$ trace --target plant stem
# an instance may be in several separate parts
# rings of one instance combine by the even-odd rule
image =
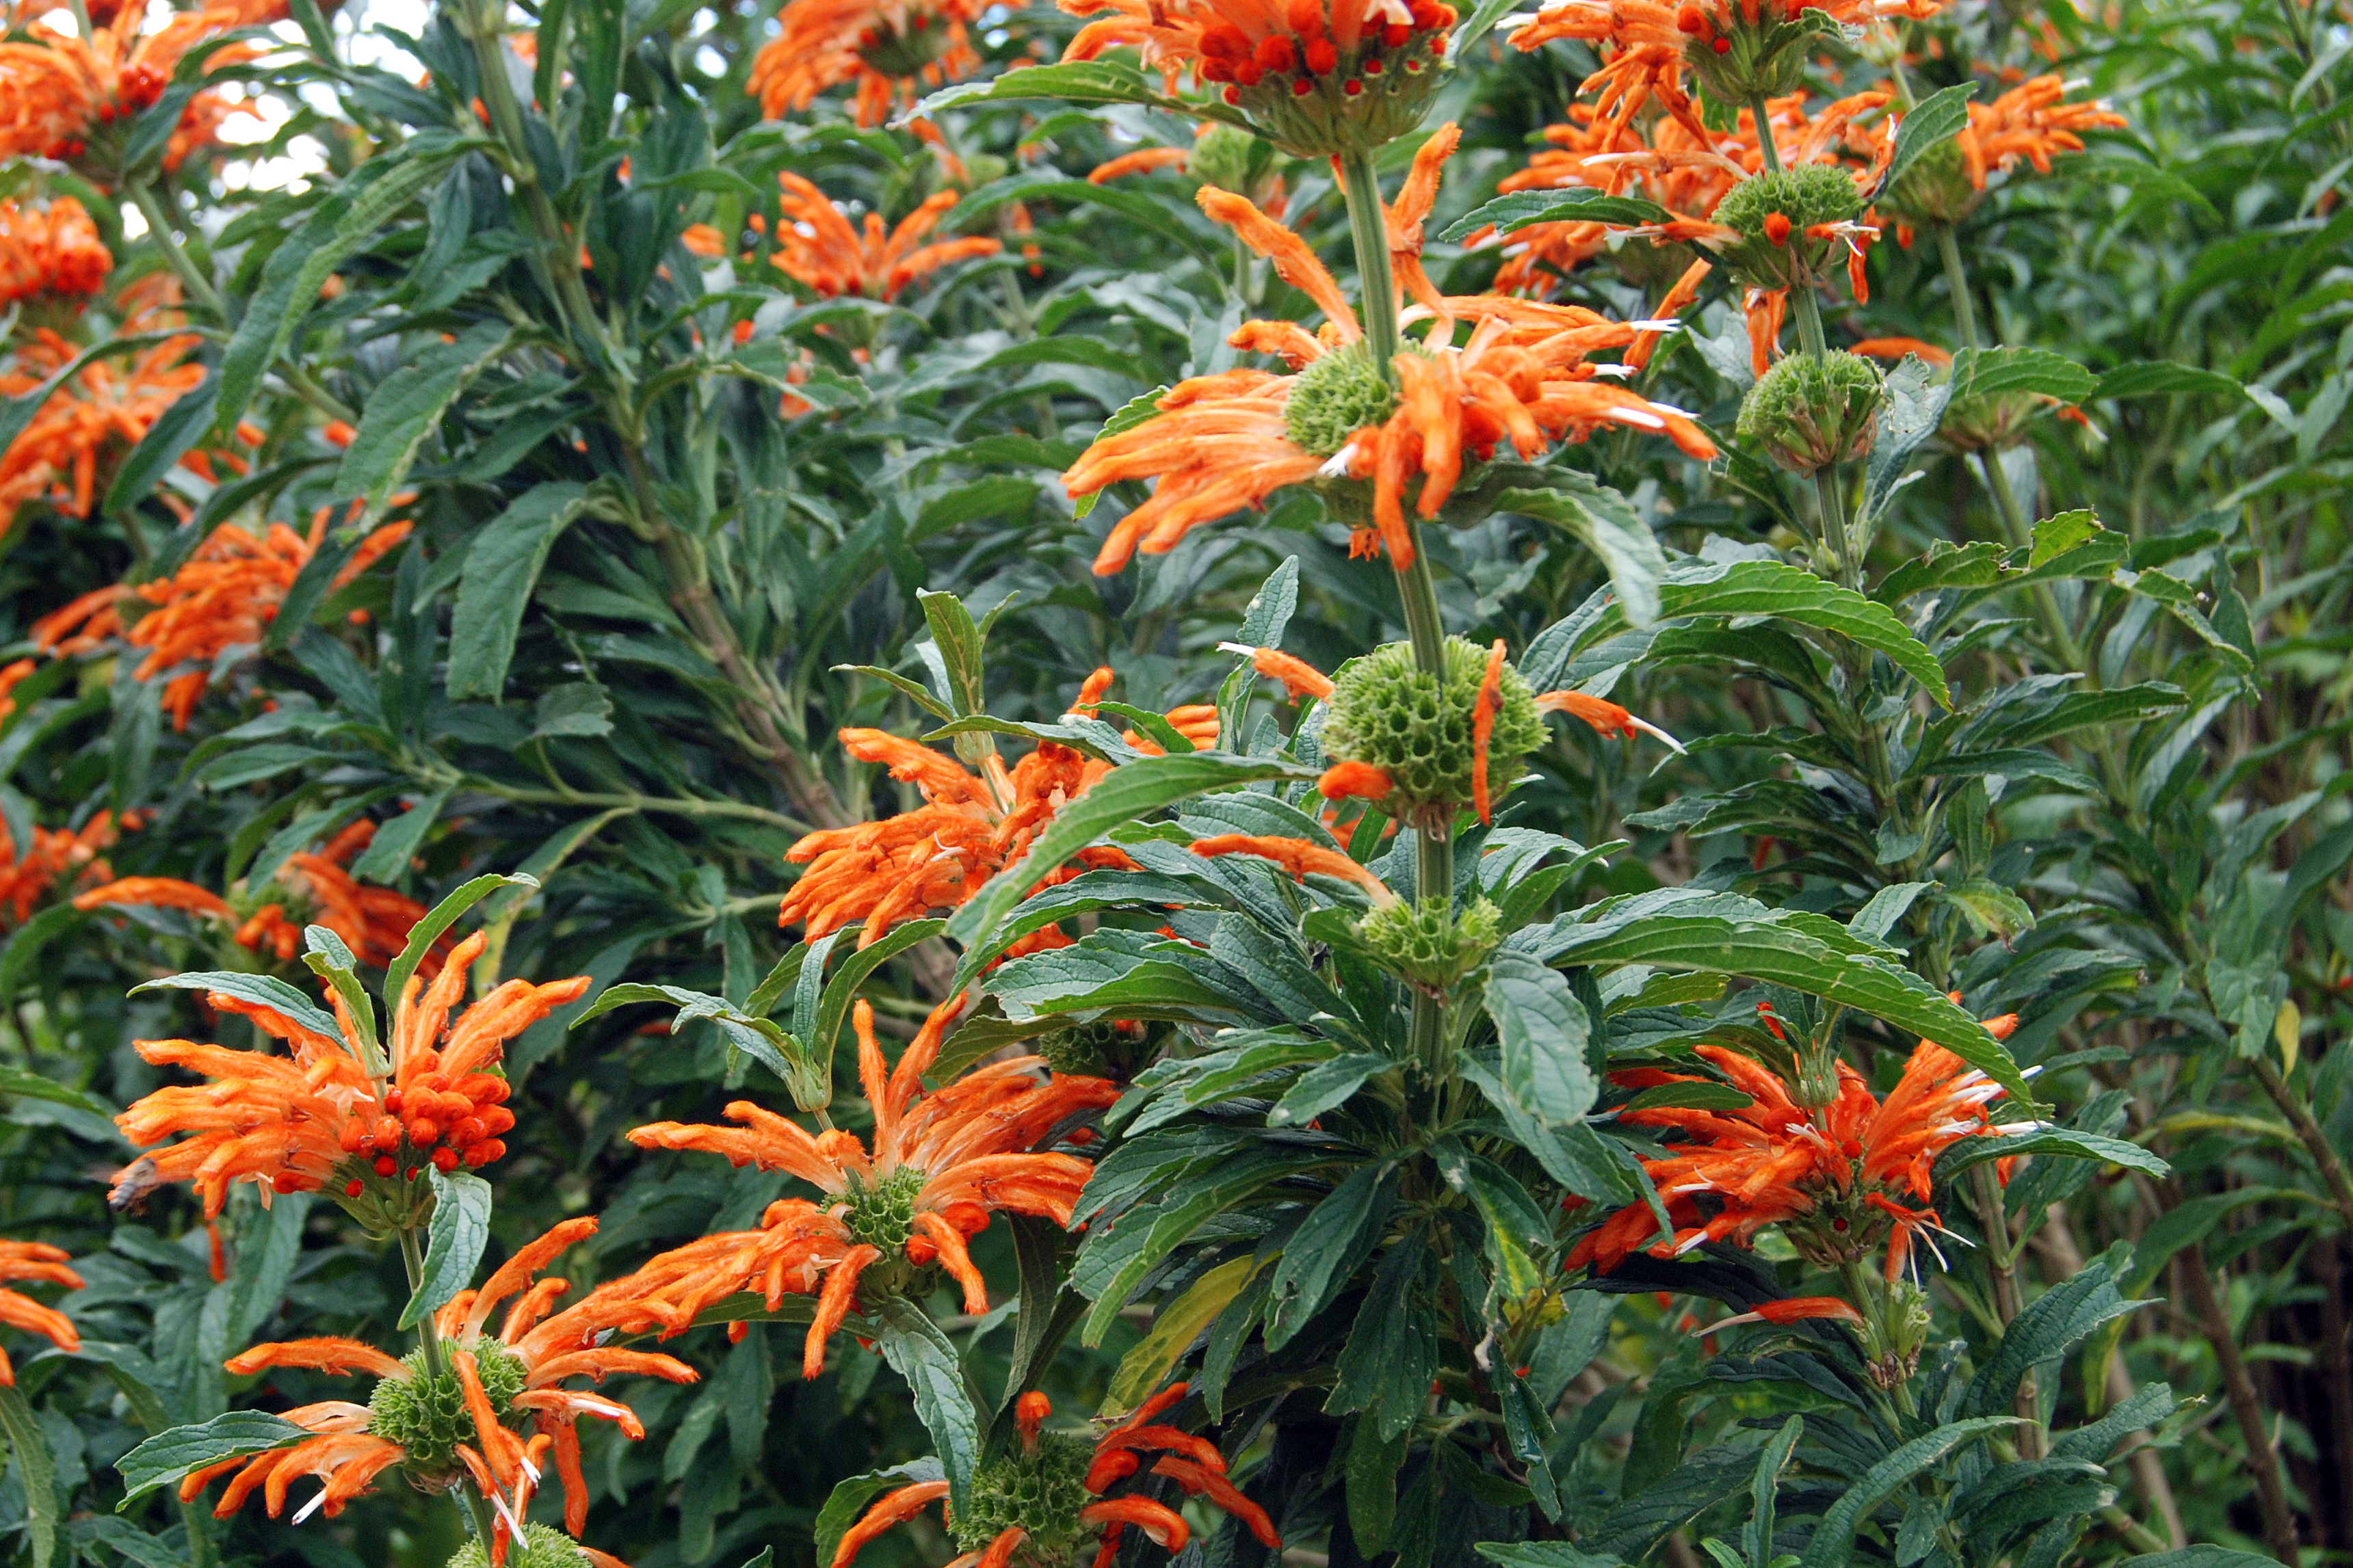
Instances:
[[[1393,382],[1392,363],[1398,351],[1396,287],[1377,177],[1370,152],[1357,149],[1341,157],[1341,174],[1360,280],[1360,310],[1367,353]],[[1398,569],[1396,578],[1416,668],[1444,685],[1446,646],[1434,583],[1415,521],[1409,514],[1406,525],[1414,547],[1410,563]],[[1451,900],[1453,880],[1452,814],[1432,815],[1417,824],[1416,897]],[[1441,1052],[1444,1020],[1441,1002],[1417,988],[1412,998],[1411,1040],[1417,1059],[1434,1065]]]
[[[2278,1458],[2266,1427],[2263,1408],[2203,1255],[2202,1245],[2194,1242],[2177,1255],[2188,1300],[2211,1344],[2246,1447],[2246,1462],[2255,1479],[2267,1545],[2278,1560],[2293,1568],[2299,1561],[2297,1535],[2279,1468]]]
[[[1954,228],[1950,224],[1939,224],[1935,229],[1939,255],[1947,275],[1957,335],[1963,347],[1972,349],[1981,347],[1975,319],[1973,304]]]
[[[474,1489],[460,1481],[452,1489],[462,1496],[472,1525],[484,1548],[487,1558],[494,1542],[497,1522],[487,1501]],[[418,1321],[417,1332],[428,1373],[438,1378],[448,1374],[448,1365],[433,1313],[428,1312]],[[423,1281],[423,1260],[413,1227],[403,1227],[397,1234],[406,1272],[412,1294]]]
[[[151,184],[137,181],[127,187],[131,197],[144,219],[150,234],[190,297],[225,322],[230,321],[226,301],[210,279],[199,268],[178,240],[174,225]]]
[[[2291,1089],[2278,1068],[2265,1057],[2258,1056],[2253,1064],[2259,1081],[2295,1131],[2296,1136],[2317,1166],[2349,1231],[2353,1229],[2353,1181],[2331,1145],[2327,1135]]]
[[[1974,1167],[1972,1195],[1985,1241],[1989,1276],[1995,1310],[2006,1331],[2017,1317],[2022,1305],[2004,1198],[1991,1163]],[[2042,1457],[2042,1434],[2040,1425],[2041,1404],[2037,1381],[2031,1367],[2020,1380],[2013,1404],[2014,1412],[2027,1424],[2020,1432],[2019,1447],[2021,1458],[2033,1459]]]

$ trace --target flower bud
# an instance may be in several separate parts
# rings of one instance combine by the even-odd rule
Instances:
[[[1677,26],[1686,37],[1683,59],[1702,92],[1716,103],[1736,110],[1759,99],[1779,98],[1798,89],[1817,38],[1841,31],[1826,14],[1809,8],[1789,18],[1776,0],[1736,5],[1720,2],[1711,5],[1685,5],[1678,13]]]
[[[1187,157],[1187,171],[1208,185],[1243,196],[1264,208],[1281,191],[1281,180],[1275,170],[1276,158],[1271,144],[1238,127],[1215,123],[1196,140]]]
[[[1904,224],[1917,226],[1957,224],[1975,212],[1987,194],[1972,182],[1958,140],[1949,138],[1932,146],[1877,195],[1875,205],[1882,214]]]
[[[1501,937],[1500,912],[1489,900],[1473,897],[1456,911],[1442,896],[1416,902],[1400,901],[1376,909],[1360,921],[1356,933],[1381,966],[1428,993],[1440,996],[1484,963]]]
[[[1810,164],[1751,176],[1733,187],[1717,204],[1712,221],[1738,232],[1739,242],[1727,244],[1722,253],[1740,281],[1749,287],[1768,289],[1810,287],[1816,278],[1831,269],[1834,255],[1844,251],[1844,243],[1835,236],[1819,237],[1810,232],[1820,226],[1850,223],[1860,216],[1866,203],[1849,173],[1834,164]]]
[[[1779,467],[1803,476],[1863,456],[1871,447],[1884,391],[1884,375],[1871,362],[1841,351],[1818,359],[1807,354],[1790,355],[1774,365],[1750,390],[1743,403],[1736,428],[1742,438],[1763,448]]]
[[[1320,159],[1371,151],[1419,127],[1447,65],[1447,40],[1458,16],[1453,8],[1436,0],[1411,0],[1405,21],[1380,25],[1369,17],[1345,48],[1327,25],[1322,4],[1288,8],[1285,29],[1269,33],[1253,43],[1236,27],[1220,25],[1208,27],[1201,39],[1198,72],[1229,108],[1239,109],[1257,133],[1293,156]]]
[[[1377,768],[1392,782],[1381,808],[1392,816],[1451,825],[1455,811],[1474,799],[1474,715],[1488,661],[1488,652],[1457,636],[1446,639],[1443,677],[1418,669],[1409,644],[1393,643],[1353,661],[1337,674],[1322,739],[1325,758],[1334,763],[1358,762]],[[1487,752],[1490,794],[1498,799],[1516,783],[1523,760],[1545,743],[1546,730],[1526,681],[1507,664],[1501,672]]]
[[[1293,445],[1315,457],[1329,458],[1339,452],[1356,432],[1385,422],[1397,407],[1400,395],[1386,367],[1376,363],[1364,340],[1323,353],[1294,375],[1284,404],[1286,436]]]

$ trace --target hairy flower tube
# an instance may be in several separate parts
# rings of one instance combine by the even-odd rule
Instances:
[[[253,1456],[234,1458],[188,1473],[179,1487],[182,1500],[193,1500],[215,1478],[237,1470],[213,1511],[227,1518],[259,1489],[270,1517],[280,1517],[293,1482],[315,1475],[323,1486],[294,1516],[297,1523],[317,1510],[332,1518],[386,1469],[399,1465],[420,1489],[438,1492],[468,1479],[495,1507],[501,1536],[516,1536],[540,1479],[540,1460],[553,1452],[565,1492],[565,1525],[575,1537],[585,1526],[588,1498],[574,1423],[584,1415],[612,1421],[634,1440],[644,1429],[628,1407],[598,1394],[560,1386],[575,1376],[648,1375],[682,1384],[697,1380],[693,1369],[668,1355],[600,1343],[607,1333],[642,1316],[628,1292],[608,1285],[550,1317],[550,1309],[570,1288],[563,1279],[532,1277],[598,1226],[594,1216],[565,1221],[515,1252],[478,1290],[461,1291],[436,1313],[437,1348],[397,1359],[355,1338],[314,1338],[258,1345],[226,1362],[227,1371],[244,1376],[283,1366],[341,1375],[365,1372],[379,1380],[367,1404],[328,1400],[282,1413],[313,1436]],[[483,1331],[493,1308],[514,1300],[495,1338]],[[506,1424],[529,1419],[528,1437]]]
[[[100,291],[114,259],[102,242],[95,224],[80,203],[70,196],[57,196],[40,206],[13,200],[0,200],[0,305],[41,299],[79,300]]]
[[[854,83],[853,116],[861,129],[881,125],[897,105],[913,101],[917,82],[935,87],[966,75],[980,63],[967,39],[966,27],[981,8],[971,0],[791,0],[776,15],[780,31],[756,52],[745,86],[760,100],[764,116],[775,120],[807,110],[818,95],[845,83]]]
[[[365,818],[343,827],[319,852],[297,851],[288,857],[259,896],[238,885],[227,900],[196,884],[171,878],[135,877],[111,881],[76,896],[74,907],[87,910],[105,907],[174,908],[228,926],[237,945],[287,963],[297,955],[305,926],[317,923],[336,933],[363,966],[384,968],[399,954],[415,925],[427,913],[424,906],[391,889],[358,883],[346,867],[374,838],[377,824]],[[419,964],[418,973],[430,980],[450,951],[449,938],[438,938]]]
[[[1428,292],[1400,313],[1401,323],[1430,322],[1425,341],[1405,347],[1388,368],[1373,363],[1357,317],[1329,270],[1298,236],[1237,195],[1204,187],[1197,198],[1208,216],[1229,226],[1324,312],[1319,333],[1288,321],[1248,321],[1229,340],[1233,346],[1282,355],[1291,374],[1243,369],[1183,381],[1157,401],[1155,416],[1096,441],[1063,476],[1074,498],[1124,479],[1157,479],[1152,496],[1115,524],[1094,561],[1099,575],[1120,571],[1136,552],[1166,552],[1198,526],[1264,503],[1276,489],[1314,482],[1377,537],[1399,570],[1411,565],[1416,549],[1403,510],[1408,483],[1419,478],[1414,509],[1424,520],[1439,515],[1467,464],[1484,461],[1504,446],[1531,459],[1556,441],[1579,442],[1608,424],[1664,433],[1693,457],[1714,457],[1715,447],[1684,414],[1599,381],[1587,354],[1632,342],[1640,330],[1584,310],[1493,296],[1441,299],[1420,279],[1418,262],[1403,275],[1409,293]],[[1398,204],[1385,213],[1392,241],[1412,257],[1451,134],[1442,132],[1426,145]],[[1467,344],[1451,343],[1457,321],[1473,322]]]
[[[1672,1129],[1678,1137],[1667,1154],[1642,1162],[1678,1229],[1653,1242],[1658,1224],[1647,1204],[1634,1204],[1609,1216],[1573,1247],[1567,1262],[1608,1272],[1637,1248],[1673,1258],[1711,1241],[1748,1246],[1762,1228],[1775,1224],[1806,1260],[1827,1268],[1860,1262],[1883,1242],[1885,1279],[1905,1278],[1914,1246],[1943,1227],[1929,1200],[1933,1163],[1948,1145],[1966,1137],[2021,1130],[1992,1123],[1984,1108],[2003,1090],[1944,1047],[1924,1041],[1915,1049],[1898,1083],[1882,1101],[1843,1061],[1837,1064],[1835,1097],[1815,1110],[1799,1104],[1784,1080],[1749,1058],[1723,1047],[1703,1044],[1694,1049],[1753,1101],[1748,1107],[1721,1112],[1668,1106],[1627,1110],[1620,1119],[1630,1125]],[[1711,1081],[1648,1068],[1610,1075],[1623,1088]]]
[[[1097,1539],[1092,1568],[1110,1568],[1124,1531],[1132,1524],[1170,1553],[1184,1550],[1191,1532],[1182,1516],[1160,1502],[1138,1495],[1106,1496],[1110,1489],[1144,1469],[1146,1456],[1159,1454],[1149,1470],[1232,1515],[1269,1551],[1280,1551],[1282,1542],[1267,1513],[1233,1486],[1223,1455],[1211,1443],[1155,1419],[1184,1399],[1189,1386],[1181,1381],[1164,1389],[1099,1435],[1043,1429],[1051,1406],[1043,1393],[1024,1394],[1016,1407],[1020,1447],[985,1466],[975,1476],[968,1515],[949,1514],[948,1526],[962,1553],[946,1568],[1062,1568],[1091,1535]],[[841,1538],[829,1568],[845,1568],[876,1538],[950,1494],[946,1480],[920,1482],[883,1494]]]
[[[163,702],[176,729],[185,731],[221,656],[230,648],[260,643],[293,583],[324,541],[331,509],[322,509],[306,535],[275,522],[259,538],[235,524],[222,524],[172,576],[131,587],[119,585],[85,595],[36,623],[31,631],[36,647],[56,657],[97,651],[115,637],[147,653],[132,673],[142,682],[169,673]],[[399,521],[378,527],[364,539],[332,580],[333,588],[349,584],[408,537],[412,524]],[[155,606],[126,627],[121,605],[133,597]],[[202,367],[189,366],[200,380]]]
[[[46,1243],[0,1240],[0,1284],[38,1281],[79,1290],[85,1280],[68,1264],[69,1255],[63,1248]],[[16,1291],[0,1289],[0,1324],[45,1337],[58,1348],[69,1352],[79,1349],[79,1336],[70,1321],[61,1312]],[[0,1350],[0,1386],[14,1386],[16,1373],[4,1348]]]
[[[819,1296],[804,1351],[804,1375],[814,1380],[823,1370],[827,1342],[854,1306],[861,1276],[873,1269],[888,1294],[912,1280],[906,1269],[938,1263],[958,1283],[969,1311],[987,1311],[987,1288],[965,1247],[997,1211],[1044,1215],[1065,1226],[1092,1167],[1083,1157],[1035,1148],[1068,1119],[1111,1105],[1120,1091],[1103,1079],[1051,1074],[1036,1055],[993,1061],[927,1093],[921,1083],[965,999],[960,995],[934,1009],[894,1067],[887,1068],[873,1031],[871,1007],[861,999],[853,1010],[861,1083],[874,1119],[870,1142],[839,1128],[813,1136],[789,1119],[746,1100],[724,1108],[734,1128],[662,1122],[634,1128],[627,1136],[640,1147],[718,1152],[735,1165],[786,1172],[820,1189],[821,1200],[786,1199],[769,1206],[759,1230],[711,1236],[652,1260],[639,1271],[646,1300],[674,1333],[703,1308],[743,1289],[759,1289],[773,1308],[787,1291]]]
[[[179,1040],[134,1042],[143,1060],[188,1069],[212,1080],[206,1087],[166,1087],[146,1095],[115,1120],[133,1146],[149,1152],[116,1177],[115,1202],[126,1200],[159,1182],[189,1181],[202,1197],[207,1218],[217,1215],[232,1181],[251,1181],[263,1194],[329,1189],[369,1228],[385,1232],[414,1221],[430,1196],[423,1169],[480,1168],[505,1154],[501,1134],[515,1125],[500,1065],[504,1043],[589,987],[587,975],[543,984],[509,979],[466,1009],[444,1033],[444,1026],[488,940],[478,931],[460,942],[431,983],[412,974],[395,1011],[386,1078],[373,1075],[353,1026],[334,998],[342,1038],[326,1037],[263,1004],[215,991],[206,995],[211,1008],[248,1017],[262,1033],[287,1042],[289,1056]]]
[[[1061,9],[1091,20],[1069,44],[1065,60],[1091,60],[1113,48],[1137,47],[1146,68],[1159,71],[1171,85],[1187,77],[1217,89],[1225,104],[1240,110],[1256,132],[1294,157],[1323,158],[1367,152],[1419,127],[1445,65],[1448,37],[1458,13],[1437,0],[1063,0]]]
[[[880,214],[866,213],[862,230],[852,226],[848,216],[807,179],[788,171],[778,175],[784,191],[779,200],[784,221],[771,261],[777,268],[823,298],[859,297],[881,301],[892,300],[913,282],[956,261],[997,253],[1003,247],[993,237],[964,237],[928,243],[924,241],[959,198],[955,191],[936,191],[894,227],[887,230]]]
[[[2070,84],[2052,73],[2030,79],[1989,103],[1968,105],[1968,123],[1949,141],[1936,144],[1878,196],[1878,205],[1898,222],[1898,243],[1909,247],[1915,225],[1957,223],[1974,212],[1986,195],[1989,174],[2010,172],[2021,160],[2043,176],[2052,173],[2054,157],[2084,150],[2084,132],[2123,128],[2127,121],[2101,101],[2068,103],[2063,100]]]

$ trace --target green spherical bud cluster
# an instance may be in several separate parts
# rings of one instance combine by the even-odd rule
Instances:
[[[368,1433],[398,1444],[406,1452],[405,1465],[416,1481],[428,1486],[445,1477],[454,1478],[460,1465],[455,1450],[461,1444],[479,1447],[480,1440],[467,1405],[461,1383],[455,1370],[435,1374],[427,1371],[421,1350],[404,1359],[415,1375],[406,1379],[386,1377],[377,1384],[369,1402]],[[486,1342],[475,1348],[478,1373],[493,1413],[502,1419],[510,1413],[511,1401],[522,1391],[527,1373],[521,1360]]]
[[[560,1530],[545,1524],[527,1524],[523,1537],[510,1543],[504,1561],[506,1568],[584,1568],[588,1560],[576,1543]],[[488,1553],[479,1537],[470,1537],[449,1560],[446,1568],[489,1568]]]
[[[1792,354],[1773,366],[1750,390],[1742,405],[1736,428],[1742,438],[1761,447],[1780,467],[1803,476],[1862,456],[1871,446],[1884,389],[1883,374],[1872,363],[1852,353],[1835,352],[1819,360],[1809,354]]]
[[[1780,97],[1799,89],[1816,39],[1837,29],[1827,16],[1809,8],[1786,20],[1775,16],[1778,6],[1760,6],[1757,22],[1747,22],[1741,8],[1728,4],[1717,7],[1724,14],[1707,20],[1684,46],[1683,61],[1703,93],[1717,103],[1736,110],[1757,100]]]
[[[1071,1026],[1039,1037],[1032,1047],[1054,1073],[1126,1079],[1147,1061],[1166,1032],[1163,1027],[1139,1021],[1103,1019]]]
[[[1935,443],[1941,449],[1956,452],[1999,452],[2026,440],[2028,425],[2044,405],[2034,394],[2021,391],[2003,391],[1973,395],[1966,394],[1950,401],[1938,424]]]
[[[1456,911],[1446,898],[1435,898],[1419,902],[1402,901],[1375,910],[1359,922],[1356,934],[1384,968],[1427,991],[1440,994],[1482,964],[1502,936],[1500,910],[1485,898],[1472,898]]]
[[[1250,198],[1261,205],[1272,195],[1276,153],[1270,143],[1236,126],[1217,123],[1195,140],[1188,155],[1187,171],[1205,184]]]
[[[1955,225],[1973,213],[1986,195],[1972,183],[1958,140],[1948,139],[1936,143],[1918,157],[1894,183],[1880,193],[1875,204],[1882,213],[1903,223],[1915,226]]]
[[[1809,237],[1806,231],[1813,226],[1848,222],[1860,216],[1866,203],[1852,178],[1842,168],[1826,164],[1810,164],[1753,175],[1732,188],[1717,204],[1712,221],[1738,232],[1741,240],[1725,247],[1724,256],[1742,283],[1759,289],[1804,288],[1827,268],[1834,252],[1843,253],[1843,246],[1835,240]]]
[[[923,1170],[902,1165],[870,1186],[860,1184],[853,1176],[846,1223],[853,1237],[890,1256],[900,1253],[913,1235],[916,1198],[927,1180]]]
[[[1285,405],[1286,435],[1293,445],[1316,457],[1328,458],[1337,453],[1357,431],[1384,422],[1397,408],[1400,395],[1384,366],[1376,363],[1365,340],[1324,353],[1294,376]]]
[[[1084,1484],[1095,1453],[1092,1440],[1080,1434],[1042,1432],[1029,1452],[1018,1447],[982,1468],[974,1476],[968,1509],[952,1518],[949,1526],[960,1551],[979,1552],[1006,1529],[1018,1527],[1028,1533],[1027,1553],[1036,1561],[1059,1563],[1075,1552],[1085,1531],[1079,1511],[1095,1500]]]
[[[1451,636],[1445,642],[1443,679],[1418,669],[1409,644],[1389,644],[1346,665],[1336,678],[1321,742],[1327,761],[1365,763],[1383,771],[1393,790],[1380,806],[1393,816],[1433,807],[1447,812],[1472,801],[1473,710],[1489,654],[1465,638]],[[1507,663],[1502,671],[1495,718],[1488,749],[1490,797],[1499,799],[1516,782],[1522,761],[1544,743],[1547,735],[1525,679]]]
[[[895,78],[915,77],[937,59],[949,45],[952,31],[945,17],[919,10],[910,16],[904,32],[881,21],[861,35],[857,50],[860,58],[880,75]]]

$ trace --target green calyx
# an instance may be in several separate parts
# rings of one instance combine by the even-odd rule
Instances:
[[[1327,760],[1365,763],[1381,770],[1392,783],[1392,792],[1381,805],[1393,816],[1435,808],[1449,812],[1472,800],[1473,714],[1489,653],[1463,637],[1446,639],[1443,677],[1417,669],[1409,644],[1389,644],[1346,665],[1336,679],[1321,742]],[[1491,797],[1499,800],[1516,781],[1522,762],[1546,742],[1545,728],[1525,679],[1508,663],[1503,668],[1488,754],[1487,780]]]
[[[1816,226],[1849,222],[1859,216],[1866,204],[1850,174],[1834,164],[1811,164],[1749,176],[1726,194],[1717,205],[1712,221],[1736,231],[1741,238],[1724,247],[1724,256],[1742,282],[1756,289],[1806,288],[1844,247],[1835,237],[1813,238],[1806,231]]]
[[[1954,225],[1971,215],[1984,199],[1985,194],[1972,184],[1958,140],[1950,138],[1933,145],[1877,197],[1876,205],[1883,214],[1910,226]]]
[[[925,1173],[909,1165],[895,1169],[871,1186],[860,1184],[853,1176],[849,1196],[849,1209],[844,1219],[853,1237],[890,1256],[900,1254],[913,1235],[916,1198],[925,1183]]]
[[[575,1541],[559,1530],[546,1524],[529,1523],[522,1539],[510,1543],[504,1561],[506,1568],[584,1568],[588,1560]],[[487,1552],[479,1537],[469,1537],[447,1563],[447,1568],[490,1568]]]
[[[1194,142],[1187,157],[1187,172],[1206,184],[1264,204],[1273,194],[1276,173],[1276,154],[1271,143],[1233,125],[1214,123]]]
[[[420,1486],[455,1478],[460,1465],[455,1450],[461,1445],[480,1447],[480,1441],[457,1372],[430,1373],[419,1350],[404,1360],[415,1375],[406,1379],[387,1377],[379,1382],[370,1398],[368,1433],[400,1445],[406,1457],[403,1463]],[[493,1414],[502,1419],[510,1413],[511,1401],[522,1391],[527,1372],[520,1360],[487,1342],[475,1349],[477,1370]]]
[[[1862,457],[1872,444],[1879,407],[1884,395],[1884,376],[1876,365],[1852,353],[1834,352],[1821,358],[1795,353],[1778,362],[1752,387],[1744,400],[1736,429],[1744,439],[1761,447],[1783,468],[1809,476],[1828,466]]]
[[[1778,5],[1761,5],[1757,22],[1746,22],[1740,7],[1725,5],[1707,30],[1690,38],[1684,47],[1683,61],[1707,99],[1732,110],[1748,106],[1755,99],[1781,97],[1799,89],[1816,39],[1841,29],[1822,11],[1809,9],[1788,20],[1776,16]]]
[[[1383,423],[1395,411],[1400,396],[1385,366],[1375,363],[1367,342],[1361,340],[1323,354],[1294,376],[1285,405],[1286,434],[1293,446],[1319,458],[1328,458],[1339,452],[1357,431]]]
[[[858,41],[857,52],[861,61],[881,76],[902,79],[915,77],[937,60],[949,43],[951,28],[944,17],[918,10],[910,18],[903,33],[885,24],[870,28]]]
[[[1473,897],[1457,911],[1444,897],[1415,902],[1402,901],[1372,910],[1357,926],[1356,935],[1383,967],[1427,991],[1441,994],[1483,963],[1502,936],[1500,910],[1485,898]]]
[[[1934,443],[1940,449],[1956,452],[1999,452],[2025,441],[2031,422],[2045,405],[2034,394],[2020,391],[2003,391],[1986,394],[1965,394],[1951,400],[1939,422]]]
[[[1124,1080],[1147,1062],[1166,1031],[1165,1027],[1134,1020],[1103,1019],[1061,1028],[1037,1039],[1033,1047],[1056,1075],[1105,1076],[1117,1080]]]
[[[1007,1529],[1018,1527],[1028,1533],[1027,1553],[1036,1561],[1060,1563],[1075,1552],[1084,1531],[1079,1511],[1095,1500],[1084,1484],[1093,1458],[1093,1443],[1086,1436],[1073,1433],[1043,1432],[1028,1452],[1018,1447],[975,1473],[968,1509],[952,1518],[949,1526],[960,1551],[980,1551]]]

